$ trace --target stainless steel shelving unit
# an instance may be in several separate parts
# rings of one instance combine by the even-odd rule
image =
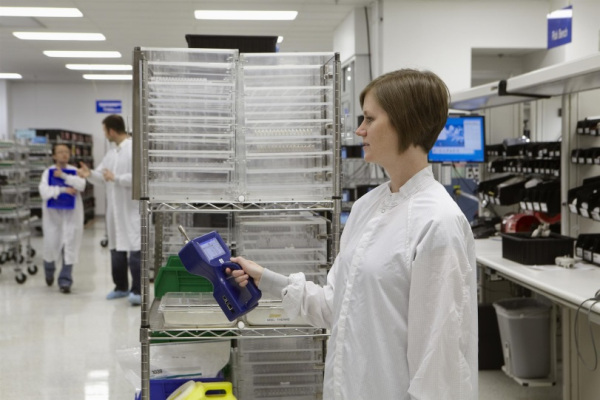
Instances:
[[[37,266],[33,264],[33,250],[30,244],[31,231],[30,224],[31,219],[29,169],[29,148],[20,142],[10,140],[8,141],[0,141],[0,261],[0,267],[12,264],[15,274],[15,280],[20,284],[24,283],[28,277],[23,270],[22,265],[26,265],[26,271],[33,276],[38,270]]]
[[[150,342],[168,340],[227,339],[236,340],[276,338],[326,337],[325,331],[306,326],[250,326],[244,323],[228,327],[165,327],[156,299],[152,299],[149,289],[151,269],[158,270],[171,247],[164,244],[174,236],[174,221],[189,220],[186,216],[226,214],[228,223],[223,226],[224,236],[234,251],[239,234],[233,228],[241,215],[314,215],[326,221],[327,229],[321,240],[325,240],[327,256],[324,267],[330,267],[339,248],[341,192],[340,173],[340,63],[338,53],[304,53],[240,54],[235,50],[136,48],[134,52],[134,163],[133,184],[134,198],[139,199],[142,225],[142,299],[141,309],[142,400],[149,400],[150,362]],[[246,380],[243,384],[246,389],[252,385]]]

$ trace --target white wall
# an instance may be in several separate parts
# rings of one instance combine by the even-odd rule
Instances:
[[[128,130],[131,130],[132,111],[132,82],[114,83],[110,82],[56,83],[40,83],[12,82],[9,88],[10,112],[8,123],[8,128],[11,133],[16,129],[37,128],[50,128],[67,129],[85,133],[92,134],[94,141],[93,156],[96,163],[100,162],[105,152],[109,147],[103,133],[101,122],[108,114],[96,113],[96,100],[122,100],[122,115],[126,122]],[[105,193],[103,187],[97,185],[94,189],[96,200],[96,215],[105,215]],[[7,108],[0,105],[0,114]]]
[[[546,16],[549,10],[549,2],[540,0],[518,1],[476,2],[471,1],[457,2],[430,1],[424,2],[412,1],[402,2],[388,0],[383,2],[384,14],[382,25],[384,41],[383,46],[383,73],[403,67],[425,68],[437,73],[447,84],[451,92],[465,89],[471,87],[471,48],[535,48],[542,49],[546,47]]]

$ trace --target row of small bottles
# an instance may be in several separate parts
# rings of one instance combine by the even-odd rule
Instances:
[[[571,153],[571,162],[575,164],[593,164],[600,165],[600,147],[593,147],[595,148],[579,149],[573,149]]]
[[[596,220],[600,220],[600,176],[588,178],[583,180],[583,184],[581,186],[569,189],[567,199],[569,208],[572,213],[580,215],[587,218],[591,218]]]
[[[529,174],[542,174],[556,176],[560,175],[560,159],[521,159],[513,158],[511,159],[501,159],[490,161],[488,164],[488,172],[494,173],[511,172]]]
[[[587,135],[596,136],[600,135],[600,118],[596,117],[592,117],[590,118],[586,118],[577,122],[576,129],[576,133],[579,135]]]
[[[516,156],[534,158],[560,158],[561,144],[560,142],[518,142],[520,143],[508,144],[503,143],[499,144],[487,145],[485,147],[486,155],[490,157],[503,156]]]
[[[598,265],[600,265],[600,234],[580,234],[577,238],[575,245],[575,255],[581,258],[585,261]]]

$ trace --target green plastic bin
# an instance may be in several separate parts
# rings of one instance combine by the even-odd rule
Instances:
[[[210,281],[203,277],[191,274],[186,270],[178,256],[169,256],[166,265],[160,268],[154,282],[155,298],[161,298],[165,293],[172,292],[213,292],[213,287]]]

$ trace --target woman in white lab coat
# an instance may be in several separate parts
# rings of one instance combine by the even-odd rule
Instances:
[[[46,282],[48,286],[52,286],[57,262],[62,254],[62,268],[58,278],[59,289],[63,293],[70,293],[72,282],[72,267],[78,260],[82,236],[84,220],[84,214],[81,194],[85,189],[87,182],[76,174],[77,167],[67,164],[72,150],[65,144],[55,144],[52,150],[52,156],[56,164],[44,170],[38,187],[42,202],[43,255]]]
[[[108,141],[114,144],[94,170],[90,170],[84,163],[80,163],[79,175],[87,179],[94,184],[104,184],[106,188],[106,222],[109,248],[111,252],[111,263],[112,277],[116,287],[106,296],[109,300],[127,297],[132,305],[141,305],[140,267],[141,245],[141,222],[139,210],[139,202],[132,199],[132,141],[125,129],[125,123],[120,115],[109,115],[103,121],[103,130]],[[129,287],[128,272],[128,264],[132,280],[131,287]]]
[[[306,280],[302,273],[285,276],[275,273],[241,257],[231,258],[244,269],[231,272],[242,286],[250,275],[261,290],[281,296],[284,307],[291,318],[301,315],[313,325],[332,330],[327,349],[324,382],[324,400],[420,399],[435,400],[472,400],[478,397],[476,273],[474,242],[468,221],[443,186],[434,179],[427,155],[447,119],[449,96],[445,84],[433,73],[407,69],[384,74],[373,81],[361,92],[364,120],[355,133],[362,138],[365,161],[382,165],[391,179],[363,196],[354,205],[343,231],[339,253],[323,287]]]

